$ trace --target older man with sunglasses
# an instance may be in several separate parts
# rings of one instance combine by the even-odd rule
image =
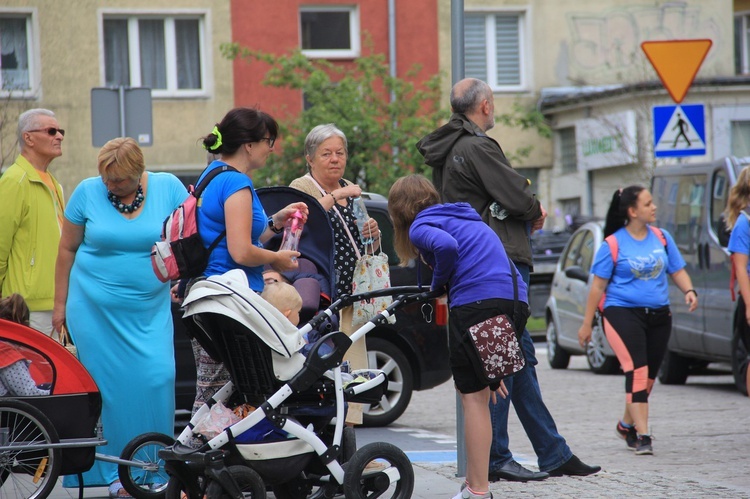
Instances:
[[[62,154],[61,144],[65,133],[59,126],[54,113],[50,110],[38,108],[26,111],[19,116],[17,135],[20,152],[14,163],[0,176],[0,297],[18,293],[24,297],[31,311],[31,327],[52,335],[52,314],[54,294],[54,277],[64,209],[63,192],[59,182],[47,171],[51,161]]]

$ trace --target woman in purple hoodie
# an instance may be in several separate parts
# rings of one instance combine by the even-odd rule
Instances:
[[[488,480],[489,457],[492,434],[488,402],[498,392],[503,398],[507,392],[502,381],[488,384],[478,371],[481,367],[470,346],[469,327],[501,314],[513,318],[516,331],[523,331],[529,312],[526,285],[509,259],[499,238],[482,220],[475,210],[467,203],[441,204],[439,195],[429,180],[420,175],[410,175],[397,180],[390,190],[388,203],[390,215],[394,224],[394,246],[403,266],[412,258],[419,258],[433,269],[431,289],[443,289],[447,291],[450,310],[449,328],[450,362],[456,388],[460,395],[465,416],[464,428],[466,439],[467,463],[467,480],[461,491],[454,499],[468,499],[491,498]],[[514,301],[514,273],[517,287],[517,300]]]

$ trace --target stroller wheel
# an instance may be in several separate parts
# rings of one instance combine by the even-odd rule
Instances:
[[[3,399],[0,405],[0,447],[13,446],[13,449],[0,450],[0,498],[45,498],[52,492],[60,473],[62,463],[60,449],[47,448],[25,449],[24,447],[35,445],[41,446],[59,442],[57,431],[49,419],[37,408],[21,400]]]
[[[273,493],[276,498],[283,499],[304,499],[308,497],[312,491],[312,486],[303,478],[299,477],[286,482],[274,485],[272,488]]]
[[[258,473],[248,467],[240,465],[228,466],[228,471],[237,484],[244,498],[261,499],[266,499],[266,490],[264,482]],[[211,481],[208,485],[206,492],[207,497],[213,499],[231,499],[231,496],[222,488],[221,484],[215,481]]]
[[[411,462],[401,449],[389,443],[383,442],[376,442],[366,445],[358,450],[345,466],[344,484],[344,494],[347,499],[363,499],[369,497],[377,497],[395,499],[410,499],[414,486],[414,474]]]
[[[174,443],[174,438],[161,433],[152,432],[142,434],[131,440],[124,448],[121,455],[121,459],[132,461],[133,465],[126,465],[122,464],[118,466],[118,474],[121,482],[126,491],[137,499],[160,499],[164,498],[168,482],[170,478],[165,469],[164,461],[158,457],[158,451]]]

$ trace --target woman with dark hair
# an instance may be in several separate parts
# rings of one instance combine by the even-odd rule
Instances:
[[[291,271],[299,267],[296,259],[301,253],[287,250],[271,251],[263,248],[263,243],[282,230],[287,219],[298,210],[307,218],[308,208],[303,202],[294,203],[268,217],[254,189],[251,173],[264,165],[272,151],[278,132],[278,125],[271,116],[259,110],[248,108],[236,108],[229,111],[225,116],[202,141],[205,149],[220,158],[211,162],[200,176],[198,183],[216,168],[232,167],[229,171],[217,175],[203,191],[197,212],[197,219],[203,244],[208,247],[225,232],[210,254],[204,276],[219,275],[238,268],[245,271],[251,289],[259,293],[264,290],[263,267],[267,264],[279,272]],[[197,392],[193,413],[230,378],[221,364],[215,362],[194,342],[197,367]]]
[[[726,228],[731,231],[728,249],[732,255],[732,263],[740,293],[740,299],[738,300],[736,317],[743,320],[738,320],[738,331],[747,351],[750,351],[750,267],[749,263],[750,243],[750,167],[745,167],[739,174],[736,182],[730,191],[725,212]],[[746,384],[750,397],[750,369],[747,369]]]
[[[388,209],[394,225],[394,246],[403,266],[412,259],[420,258],[434,270],[430,289],[446,289],[450,311],[449,329],[450,363],[456,389],[459,394],[465,415],[464,424],[467,460],[466,482],[454,499],[492,499],[488,480],[489,458],[492,436],[489,402],[498,392],[503,398],[508,394],[503,381],[489,383],[478,373],[480,361],[473,352],[469,328],[499,315],[506,315],[513,321],[516,331],[523,331],[529,314],[526,284],[509,258],[500,239],[468,203],[440,204],[440,196],[431,182],[421,175],[410,175],[397,180],[389,191]]]
[[[637,455],[653,455],[652,439],[648,422],[648,399],[667,348],[671,327],[667,273],[685,295],[685,302],[691,312],[697,308],[698,298],[685,268],[685,263],[669,233],[652,225],[655,221],[656,207],[649,191],[641,186],[633,185],[615,192],[608,212],[604,231],[605,241],[599,248],[591,271],[594,275],[582,325],[578,333],[579,341],[583,347],[591,338],[593,321],[597,306],[603,311],[603,322],[605,334],[617,357],[625,374],[626,400],[624,416],[617,426],[617,433]],[[606,289],[606,297],[600,305]]]

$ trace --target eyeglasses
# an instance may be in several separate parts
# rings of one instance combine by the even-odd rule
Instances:
[[[264,137],[258,140],[260,141],[264,141],[268,142],[269,148],[273,148],[274,144],[275,144],[276,138]]]
[[[42,129],[27,130],[29,131],[27,132],[46,132],[48,135],[53,137],[57,135],[58,131],[63,137],[65,134],[65,130],[60,128],[50,127]]]

